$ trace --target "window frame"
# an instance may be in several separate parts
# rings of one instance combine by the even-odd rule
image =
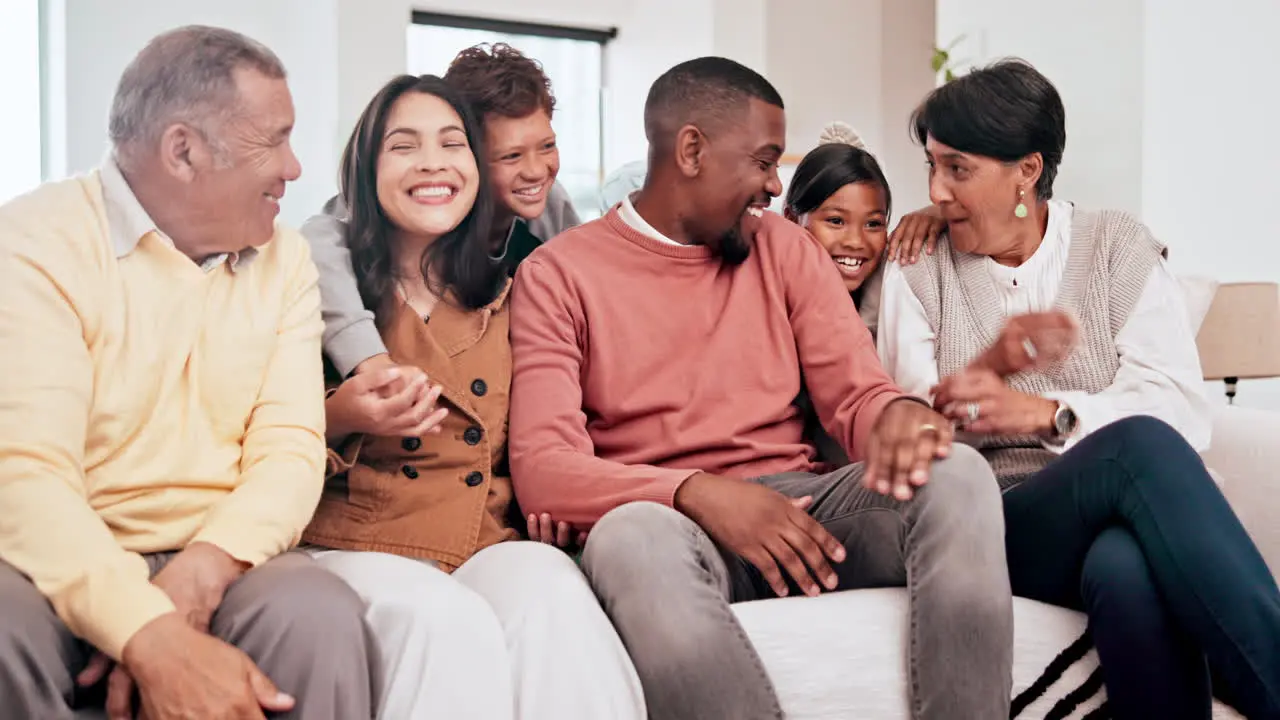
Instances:
[[[595,28],[512,20],[419,10],[414,10],[411,14],[411,23],[415,25],[428,25],[452,28],[485,31],[507,34],[529,35],[550,38],[595,42],[606,48],[609,42],[618,37],[618,27]]]

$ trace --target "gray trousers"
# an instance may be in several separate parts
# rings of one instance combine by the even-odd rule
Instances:
[[[370,657],[376,657],[363,621],[363,602],[343,581],[319,567],[305,554],[290,551],[246,573],[229,587],[211,622],[210,633],[244,651],[282,691],[294,696],[297,704],[290,713],[274,716],[310,720],[356,720],[373,717]],[[29,580],[10,565],[0,562],[0,718],[39,718],[43,720],[68,720],[76,716],[72,708],[101,707],[104,687],[86,693],[76,687],[74,679],[90,659],[94,649],[76,637],[56,615],[51,605]],[[175,553],[159,553],[146,556],[153,575],[166,565]]]
[[[908,670],[911,715],[917,720],[994,719],[1009,717],[1013,634],[1012,601],[1005,557],[1003,513],[998,486],[986,461],[970,447],[955,445],[949,458],[934,464],[929,481],[910,502],[902,503],[862,488],[860,463],[823,476],[796,473],[760,478],[756,481],[791,497],[813,496],[810,513],[847,547],[847,560],[835,566],[841,589],[907,586],[910,599]],[[743,559],[721,551],[699,526],[677,511],[653,502],[627,503],[605,515],[591,531],[582,565],[626,646],[638,671],[652,718],[664,720],[771,720],[784,717],[766,670],[728,604],[775,596],[758,571]],[[848,633],[857,634],[858,617],[850,617]]]

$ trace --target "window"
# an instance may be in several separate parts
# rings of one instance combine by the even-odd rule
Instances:
[[[42,178],[40,35],[40,0],[6,0],[0,3],[0,66],[6,69],[0,73],[0,96],[6,99],[6,109],[0,115],[0,196],[0,204],[37,186]]]
[[[458,52],[475,44],[505,42],[540,63],[551,82],[556,101],[554,123],[562,162],[558,179],[571,196],[577,213],[585,220],[599,216],[599,190],[603,177],[603,136],[602,127],[603,71],[605,45],[617,32],[497,20],[415,11],[408,32],[408,73],[443,75]]]

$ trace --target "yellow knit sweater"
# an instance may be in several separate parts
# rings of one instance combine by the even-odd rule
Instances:
[[[120,258],[109,239],[100,175],[96,173],[48,185],[0,207],[0,558],[30,576],[72,631],[114,658],[142,625],[174,608],[168,597],[151,583],[142,553],[179,549],[196,540],[214,544],[253,566],[293,546],[314,511],[322,486],[325,457],[320,313],[316,274],[305,240],[282,228],[251,262],[233,270],[225,264],[206,272],[152,231]]]

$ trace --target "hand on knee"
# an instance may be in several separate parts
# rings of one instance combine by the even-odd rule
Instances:
[[[245,653],[221,640],[191,627],[187,619],[171,613],[151,621],[135,634],[125,646],[122,663],[129,673],[127,678],[135,681],[144,705],[168,708],[175,716],[196,717],[248,716],[262,711],[285,712],[294,709],[295,699],[279,690],[267,676]],[[109,699],[111,705],[128,713],[131,692],[118,686],[112,689]],[[123,680],[127,676],[115,675],[113,680]]]

